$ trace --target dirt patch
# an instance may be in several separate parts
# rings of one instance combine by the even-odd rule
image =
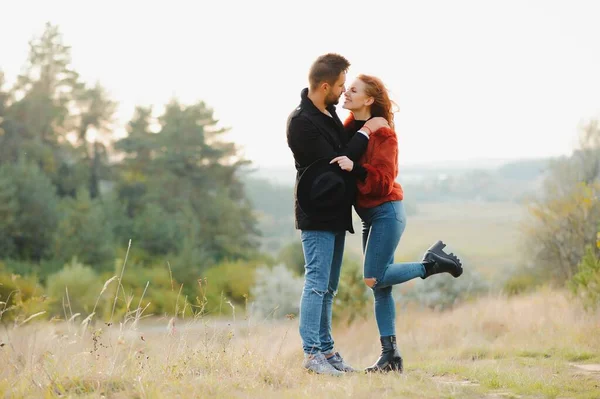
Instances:
[[[433,376],[432,379],[436,382],[443,384],[446,384],[460,386],[478,386],[481,384],[468,380],[461,380],[457,379],[447,376]]]
[[[521,395],[517,395],[507,391],[494,391],[496,392],[491,392],[487,394],[482,398],[487,399],[504,399],[515,398],[519,398],[523,397]]]
[[[586,364],[568,363],[573,369],[573,375],[600,381],[600,364]]]
[[[587,373],[596,374],[600,375],[600,364],[580,364],[570,363],[569,365],[581,371],[583,371]]]

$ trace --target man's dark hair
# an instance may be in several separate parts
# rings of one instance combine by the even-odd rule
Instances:
[[[311,90],[315,90],[322,82],[326,82],[332,85],[336,82],[342,72],[347,72],[350,64],[346,58],[338,54],[333,53],[329,53],[319,57],[312,65],[309,72],[309,82]]]

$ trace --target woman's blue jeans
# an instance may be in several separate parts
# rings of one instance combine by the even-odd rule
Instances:
[[[302,339],[304,353],[311,354],[320,352],[325,353],[332,352],[334,345],[334,341],[331,335],[332,309],[333,299],[337,292],[340,275],[345,239],[345,231],[338,232],[302,230],[301,237],[305,261],[305,281],[300,303],[299,332]]]
[[[425,269],[423,263],[394,263],[394,254],[406,225],[406,215],[402,201],[390,201],[373,208],[355,208],[363,223],[364,278],[375,278],[375,285],[373,286],[375,314],[380,336],[390,336],[395,335],[395,305],[392,295],[393,285],[400,284],[415,278],[425,276]]]

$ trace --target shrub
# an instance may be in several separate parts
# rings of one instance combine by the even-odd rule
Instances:
[[[597,231],[596,227],[600,221],[600,120],[591,120],[581,126],[579,146],[569,157],[559,158],[551,163],[536,201],[529,205],[531,216],[525,223],[526,235],[523,250],[532,267],[542,268],[545,272],[541,276],[561,284],[568,283],[577,272],[577,266],[586,253],[586,247],[594,245]]]
[[[253,299],[252,310],[263,317],[273,314],[274,317],[282,317],[288,314],[298,315],[301,296],[304,283],[304,277],[298,275],[286,265],[280,264],[272,268],[260,267],[256,272],[256,283],[251,292],[251,298]],[[345,319],[350,323],[358,317],[366,316],[370,299],[372,295],[363,280],[361,264],[355,259],[345,259],[343,263],[337,292],[334,300],[333,319]]]
[[[469,268],[465,268],[463,274],[458,278],[453,278],[448,274],[434,275],[422,281],[417,281],[413,290],[409,292],[406,296],[408,300],[415,301],[427,307],[442,310],[449,308],[460,302],[474,297],[487,291],[489,286],[479,273]]]
[[[229,315],[233,312],[231,306],[244,305],[251,292],[251,290],[255,282],[255,273],[259,260],[247,261],[240,260],[232,262],[225,262],[217,265],[207,270],[202,277],[201,282],[198,286],[200,291],[199,297],[206,302],[206,310],[210,313]],[[193,284],[198,284],[196,280]],[[231,305],[226,302],[231,302]]]
[[[40,284],[44,284],[49,275],[62,269],[65,263],[54,259],[48,260],[42,260],[38,262],[32,261],[13,259],[3,259],[5,271],[22,276],[29,276],[34,275]]]
[[[362,265],[357,259],[344,259],[341,272],[340,281],[334,303],[333,318],[338,319],[346,318],[349,323],[357,318],[366,316],[370,307],[367,306],[373,297],[372,292],[364,283]]]
[[[578,271],[571,280],[568,285],[571,290],[582,299],[586,308],[596,309],[600,303],[600,258],[595,250],[589,245],[585,254],[578,266]],[[598,233],[598,239],[596,245],[600,250],[600,233]]]
[[[100,278],[94,270],[90,267],[78,262],[74,257],[70,264],[68,264],[60,271],[49,276],[47,283],[47,292],[50,298],[51,304],[51,309],[54,315],[65,315],[68,319],[72,314],[81,313],[84,318],[92,311],[103,286]]]
[[[291,270],[294,274],[299,275],[303,275],[304,273],[305,262],[302,244],[300,241],[293,241],[281,249],[278,254],[277,258],[279,262],[283,264]]]
[[[300,299],[303,287],[303,278],[295,275],[289,268],[281,264],[271,268],[265,267],[261,267],[256,270],[256,284],[252,287],[251,296],[253,298],[252,307],[252,311],[256,314],[262,317],[272,316],[274,318],[280,318],[290,314],[298,315],[299,309]]]
[[[173,315],[177,312],[180,316],[184,308],[184,304],[186,299],[184,294],[179,295],[180,284],[176,281],[172,281],[167,265],[161,266],[144,267],[143,265],[137,264],[129,265],[128,263],[124,272],[122,283],[126,298],[118,302],[120,315],[126,311],[133,311],[139,307],[144,310],[143,315],[159,315],[166,314]],[[114,300],[114,291],[116,288],[116,283],[109,298],[111,298],[111,307]],[[191,315],[191,309],[186,309],[186,315]],[[120,274],[120,265],[117,272]],[[128,309],[127,302],[130,302]]]
[[[0,261],[0,321],[6,322],[23,320],[30,316],[42,311],[46,310],[49,304],[44,293],[43,288],[39,283],[34,275],[24,277],[6,271]],[[46,319],[47,313],[44,317]]]
[[[533,290],[540,285],[540,279],[534,271],[526,270],[522,270],[513,274],[508,278],[504,284],[503,291],[508,295],[516,295],[528,292]]]
[[[564,187],[557,188],[553,186],[552,196],[547,194],[550,198],[529,206],[531,216],[524,227],[526,232],[524,250],[533,268],[541,268],[544,272],[542,276],[564,285],[577,272],[576,268],[585,253],[585,248],[595,241],[597,223],[600,222],[600,202],[597,197],[600,192],[600,183],[581,183],[573,186],[570,191],[566,192]]]

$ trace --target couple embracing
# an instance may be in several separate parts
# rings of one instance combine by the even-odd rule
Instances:
[[[296,228],[300,230],[305,262],[304,286],[300,303],[299,329],[304,351],[304,368],[319,374],[339,375],[356,370],[345,362],[339,352],[335,350],[331,331],[332,307],[340,276],[346,231],[354,233],[352,223],[352,205],[362,220],[362,244],[364,256],[364,282],[373,291],[375,317],[379,331],[382,351],[376,362],[365,370],[369,372],[403,371],[403,361],[396,344],[395,319],[395,304],[392,295],[392,287],[418,277],[425,279],[434,274],[447,273],[458,278],[462,273],[462,266],[457,256],[443,252],[444,244],[440,240],[426,250],[422,261],[410,263],[394,263],[394,254],[406,224],[402,187],[396,180],[398,173],[398,142],[394,127],[392,102],[382,81],[374,76],[360,75],[346,88],[346,74],[351,63],[339,54],[321,55],[312,65],[309,72],[309,87],[302,91],[300,105],[290,114],[287,124],[287,140],[294,157],[297,174],[295,193],[295,212]],[[337,116],[335,106],[343,94],[343,107],[351,112],[344,124]]]

